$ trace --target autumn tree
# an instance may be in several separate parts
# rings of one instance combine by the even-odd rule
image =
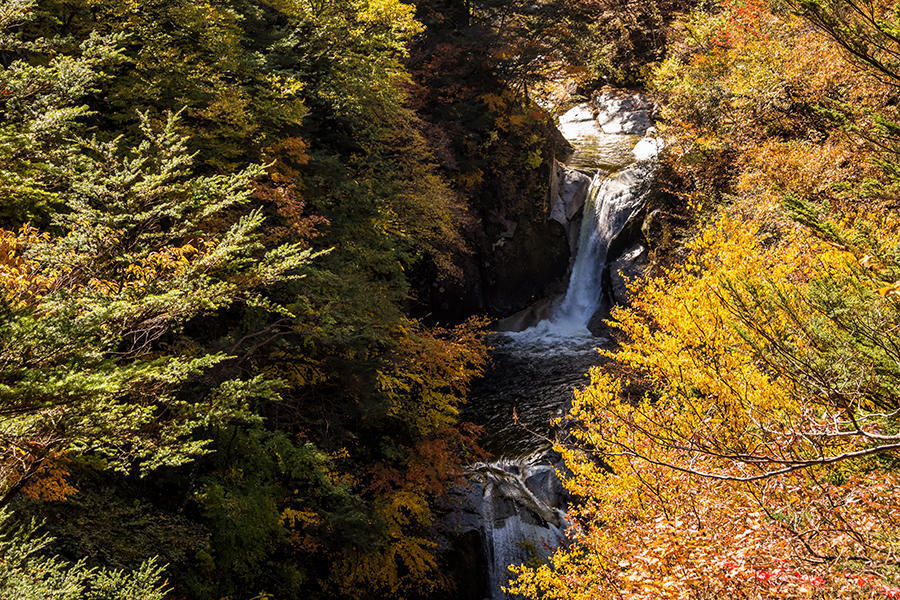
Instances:
[[[512,590],[530,597],[585,598],[615,595],[631,598],[888,598],[897,596],[897,470],[897,254],[891,88],[874,65],[861,63],[847,48],[791,12],[777,10],[763,2],[734,1],[685,17],[683,38],[656,72],[656,87],[664,96],[672,164],[696,185],[684,191],[705,223],[686,248],[686,261],[635,287],[634,305],[615,311],[613,325],[622,331],[621,346],[608,353],[618,368],[593,370],[591,386],[575,396],[573,443],[559,445],[573,474],[566,485],[584,501],[573,515],[577,526],[572,547],[558,552],[547,567],[521,569]],[[712,182],[699,163],[711,159],[730,162],[728,176]]]
[[[63,552],[75,557],[99,545],[96,561],[135,566],[132,555],[166,555],[174,538],[180,563],[168,567],[178,592],[200,598],[269,592],[289,596],[339,593],[357,597],[410,594],[437,578],[432,500],[460,475],[460,465],[473,455],[473,434],[457,426],[468,383],[486,362],[479,321],[441,329],[410,316],[418,301],[409,274],[415,270],[448,280],[460,276],[453,260],[465,250],[458,228],[468,218],[459,194],[440,173],[422,120],[408,102],[407,45],[422,29],[410,4],[389,0],[351,2],[159,1],[141,4],[53,0],[39,3],[7,2],[4,32],[0,194],[4,193],[4,314],[0,345],[4,363],[6,498],[20,510],[58,516],[47,523]],[[154,514],[134,549],[123,551],[121,528],[109,515]],[[88,524],[76,529],[64,517],[76,514]]]
[[[70,139],[86,111],[72,94],[89,92],[95,62],[111,55],[99,38],[91,38],[78,56],[52,56],[49,67],[19,59],[4,70],[4,119],[8,140],[5,145],[13,159],[6,163],[10,207],[20,215],[36,209],[38,199],[52,203],[57,210],[45,233],[26,223],[17,231],[4,230],[3,371],[5,502],[49,461],[73,452],[105,453],[112,467],[128,470],[135,463],[147,468],[181,462],[202,451],[207,442],[193,434],[218,419],[247,418],[246,404],[251,397],[271,397],[276,386],[262,378],[220,378],[205,399],[179,397],[185,388],[228,358],[226,354],[193,351],[176,337],[187,321],[242,301],[278,312],[254,291],[289,277],[305,262],[310,252],[292,244],[265,251],[258,241],[263,217],[257,210],[238,216],[234,212],[251,197],[250,181],[260,170],[250,169],[228,177],[201,177],[192,173],[192,160],[173,115],[161,131],[154,131],[145,120],[143,142],[129,151],[120,140]],[[180,349],[175,354],[161,349],[162,340]],[[53,51],[22,45],[23,52]],[[26,4],[18,3],[18,17],[25,17]]]

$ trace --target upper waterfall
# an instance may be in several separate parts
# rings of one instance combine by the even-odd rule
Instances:
[[[572,145],[575,151],[565,164],[593,174],[582,214],[577,246],[566,293],[549,304],[543,305],[539,321],[535,310],[531,315],[532,326],[510,335],[522,340],[547,342],[590,338],[589,323],[602,304],[604,271],[606,267],[610,245],[643,209],[650,192],[657,157],[664,145],[652,124],[652,104],[637,95],[605,91],[591,103],[584,103],[571,109],[559,119],[559,129]],[[522,317],[517,322],[527,322]]]
[[[561,302],[551,312],[548,325],[560,333],[584,334],[591,318],[600,307],[602,291],[602,271],[605,264],[610,243],[642,209],[646,199],[647,183],[653,167],[644,161],[630,166],[608,177],[598,174],[594,178],[584,210],[578,248],[567,291]]]

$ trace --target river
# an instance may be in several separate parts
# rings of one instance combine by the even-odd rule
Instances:
[[[481,546],[478,551],[481,573],[471,572],[474,584],[465,585],[459,600],[504,600],[510,564],[545,562],[555,549],[566,542],[568,497],[557,475],[562,466],[549,441],[559,434],[549,422],[567,413],[575,388],[588,384],[588,370],[601,362],[597,347],[608,347],[609,341],[598,334],[597,317],[609,309],[607,284],[611,267],[609,252],[612,242],[636,219],[643,214],[655,170],[655,157],[663,146],[652,127],[652,105],[638,95],[620,92],[605,92],[591,101],[574,107],[559,119],[559,129],[575,149],[562,168],[569,179],[583,178],[582,197],[559,199],[571,209],[571,202],[583,203],[579,219],[573,222],[576,250],[566,295],[548,299],[500,323],[501,332],[491,337],[493,367],[473,388],[463,418],[485,428],[484,448],[491,453],[491,460],[470,467],[470,486],[460,495],[462,507],[451,517],[451,528],[476,534]]]

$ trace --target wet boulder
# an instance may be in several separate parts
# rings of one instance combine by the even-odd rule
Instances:
[[[547,505],[562,508],[568,505],[568,494],[561,482],[555,468],[548,466],[535,472],[525,480],[525,485],[538,500]]]
[[[587,199],[592,180],[591,176],[580,170],[568,167],[561,163],[557,163],[556,175],[551,188],[551,208],[550,219],[562,225],[565,230],[570,252],[573,256],[577,249],[583,208]]]
[[[649,261],[647,249],[643,244],[636,244],[622,253],[622,255],[609,264],[609,272],[610,292],[613,304],[627,304],[629,300],[628,284],[642,278]]]

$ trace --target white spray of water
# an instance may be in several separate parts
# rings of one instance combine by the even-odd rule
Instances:
[[[503,600],[507,598],[502,589],[510,579],[509,566],[548,558],[565,540],[565,530],[568,525],[566,513],[559,507],[561,500],[553,485],[555,478],[553,466],[534,463],[534,458],[517,459],[477,465],[475,469],[484,486],[483,502],[481,506],[483,521],[485,525],[485,548],[489,566],[492,600]]]
[[[584,212],[578,248],[566,295],[553,313],[550,319],[557,329],[574,330],[585,328],[593,315],[600,306],[602,290],[602,269],[605,264],[610,244],[626,225],[643,207],[646,195],[646,184],[651,168],[643,162],[622,170],[604,180],[598,175],[594,180]]]
[[[547,319],[524,331],[507,335],[523,343],[540,343],[544,345],[568,346],[577,345],[592,338],[588,327],[590,320],[601,306],[603,293],[602,279],[610,244],[643,208],[649,188],[648,183],[653,176],[654,164],[650,158],[646,158],[607,177],[600,173],[596,175],[589,190],[583,213],[578,247],[566,294],[554,304]],[[662,145],[654,138],[644,138],[635,149],[643,157],[653,157],[652,151]]]

